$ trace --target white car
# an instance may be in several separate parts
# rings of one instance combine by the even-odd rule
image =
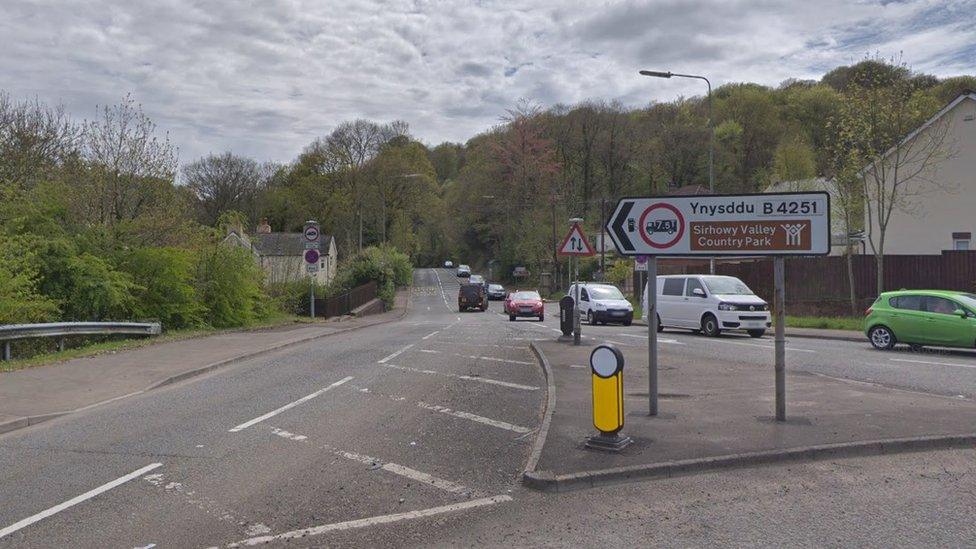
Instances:
[[[613,323],[621,323],[626,326],[631,325],[633,318],[633,307],[616,286],[603,283],[579,283],[580,298],[579,314],[591,325]],[[576,300],[577,284],[571,284],[567,295]]]
[[[452,261],[448,260],[446,261],[445,261],[443,265],[445,269],[448,269],[453,268],[454,265]]]
[[[458,277],[462,277],[466,278],[471,276],[471,270],[469,266],[464,264],[460,264],[457,268],[456,275]]]
[[[718,336],[723,330],[743,330],[755,338],[762,337],[771,324],[771,320],[768,303],[760,298],[743,282],[736,277],[713,275],[669,275],[657,277],[657,298],[658,332],[665,327],[691,329],[712,337]],[[643,318],[647,320],[647,292],[645,287],[643,306]]]

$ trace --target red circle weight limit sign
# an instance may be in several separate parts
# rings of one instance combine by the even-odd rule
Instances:
[[[666,249],[671,247],[681,239],[685,230],[685,221],[680,211],[672,205],[664,203],[657,203],[647,208],[641,215],[639,223],[639,233],[642,239],[650,246],[656,249]]]

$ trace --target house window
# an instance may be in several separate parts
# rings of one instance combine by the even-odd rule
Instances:
[[[972,249],[971,245],[972,233],[968,232],[952,232],[953,250],[960,251],[967,251]]]

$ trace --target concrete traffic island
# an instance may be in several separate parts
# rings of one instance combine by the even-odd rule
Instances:
[[[646,349],[626,346],[624,378],[625,424],[621,433],[633,438],[634,444],[615,454],[585,448],[586,439],[597,432],[592,423],[591,377],[588,359],[595,342],[579,346],[553,341],[537,342],[532,345],[549,378],[551,394],[546,411],[546,422],[537,442],[538,458],[530,460],[522,479],[526,486],[546,491],[562,491],[633,480],[676,476],[721,469],[784,462],[976,446],[976,401],[894,389],[868,383],[841,380],[803,373],[787,373],[787,422],[774,422],[774,383],[772,367],[737,361],[733,351],[725,361],[678,359],[666,348],[661,350],[659,416],[648,416]]]

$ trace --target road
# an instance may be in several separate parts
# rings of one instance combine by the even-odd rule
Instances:
[[[859,342],[794,338],[787,342],[787,368],[792,371],[799,371],[841,379],[873,383],[903,389],[943,395],[976,398],[976,350],[926,348],[918,352],[912,351],[906,346],[899,346],[893,351],[876,351],[866,339]],[[721,358],[739,364],[760,367],[772,367],[774,361],[772,332],[757,340],[743,333],[727,332],[716,338],[710,338],[680,329],[668,329],[659,335],[659,347],[662,366],[669,360],[685,360]],[[582,333],[593,340],[611,342],[621,345],[646,347],[647,326],[598,325],[594,326],[583,324]],[[559,332],[558,304],[547,304],[549,316],[542,325],[551,333]]]
[[[964,546],[974,538],[971,520],[965,524],[976,488],[972,450],[721,473],[554,497],[525,490],[517,483],[540,422],[545,382],[527,346],[529,340],[554,337],[555,320],[509,322],[495,302],[489,312],[457,313],[455,298],[458,283],[447,270],[420,270],[415,273],[411,310],[403,320],[287,348],[175,385],[0,436],[0,547],[220,547],[270,543],[277,545],[384,546],[466,544],[505,545],[635,545],[649,539],[665,545],[749,543],[776,545],[785,538],[816,546],[818,540],[859,540],[870,546],[888,534],[900,544],[912,541]],[[669,332],[662,337],[663,359],[675,360],[698,353],[718,353],[762,367],[771,362],[771,341],[730,338],[711,340]],[[828,369],[832,349],[850,349],[880,365],[909,353],[882,355],[856,345],[797,340],[791,343],[791,367]],[[906,362],[876,372],[906,372],[880,381],[944,390],[950,377],[971,374],[964,367],[914,379]],[[642,345],[640,327],[586,327],[586,334],[628,345]],[[824,513],[825,520],[809,530],[783,520],[789,510]],[[842,512],[871,508],[878,527],[867,536]],[[867,378],[877,375],[850,358],[831,372]],[[781,518],[768,528],[735,517],[763,517],[764,513]],[[966,363],[968,356],[938,356],[938,361]],[[938,502],[938,514],[912,502]],[[872,489],[891,480],[901,491]],[[891,513],[878,508],[901,498]],[[789,491],[796,478],[807,492]],[[821,538],[809,533],[819,531],[834,537]],[[943,372],[923,365],[917,371]]]

